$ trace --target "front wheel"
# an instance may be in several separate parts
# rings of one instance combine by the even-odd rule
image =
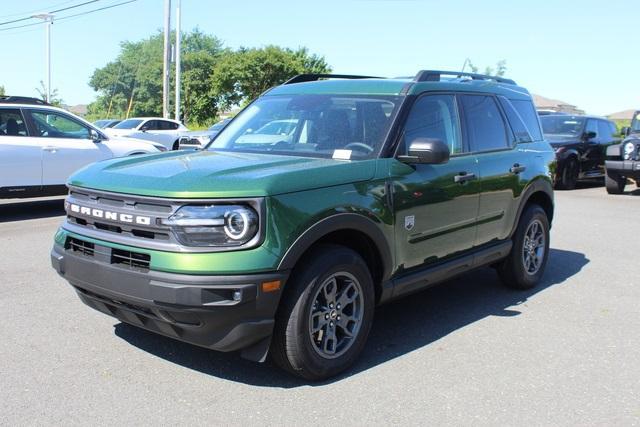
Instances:
[[[528,206],[522,215],[513,238],[513,247],[508,257],[498,266],[498,273],[503,283],[507,286],[518,289],[528,289],[534,287],[540,280],[544,272],[549,252],[549,222],[545,211],[538,205],[533,204]]]
[[[579,173],[579,165],[577,160],[573,156],[567,160],[561,173],[560,178],[556,185],[556,189],[571,190],[575,188],[577,184]]]
[[[605,184],[608,194],[620,194],[624,193],[624,189],[626,185],[626,178],[621,177],[617,175],[610,174],[606,171],[605,178]]]
[[[272,344],[271,355],[276,364],[293,374],[309,380],[322,380],[342,372],[354,362],[364,347],[372,323],[374,307],[374,285],[367,265],[357,253],[345,247],[334,245],[323,245],[304,257],[304,261],[294,271],[291,279],[288,283],[281,307],[277,315]]]

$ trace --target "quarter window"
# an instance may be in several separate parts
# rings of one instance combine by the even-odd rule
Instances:
[[[507,136],[505,125],[495,100],[492,96],[478,95],[464,95],[460,97],[463,108],[466,126],[472,151],[484,151],[504,149],[510,146]]]
[[[507,99],[503,97],[499,97],[499,101],[503,108],[515,137],[515,143],[522,143],[531,142],[532,138],[528,131],[519,114],[512,105]]]
[[[5,136],[27,136],[26,127],[21,113],[19,109],[0,109],[0,137]]]
[[[519,114],[534,141],[539,141],[543,139],[538,116],[532,102],[527,100],[512,100],[510,102]]]
[[[56,112],[49,112],[37,111],[31,113],[36,130],[37,136],[51,138],[90,139],[90,129],[74,120]]]
[[[404,147],[401,147],[400,153],[406,154],[409,144],[417,138],[421,138],[440,139],[449,146],[451,154],[457,154],[463,152],[463,148],[459,128],[459,123],[455,99],[454,95],[429,95],[419,98],[413,106],[407,119],[404,130],[404,139],[403,143]]]

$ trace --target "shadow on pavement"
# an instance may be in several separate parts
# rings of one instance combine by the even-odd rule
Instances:
[[[360,358],[352,368],[345,373],[326,382],[311,384],[317,386],[331,383],[356,374],[428,345],[465,326],[489,316],[511,317],[521,315],[518,307],[530,297],[550,287],[561,284],[578,273],[589,261],[584,254],[551,248],[550,256],[543,281],[534,289],[526,291],[515,291],[502,286],[495,271],[490,268],[481,269],[411,296],[378,308],[368,342]],[[241,359],[238,354],[219,353],[160,336],[120,322],[115,327],[115,334],[135,346],[156,356],[190,369],[220,378],[258,386],[291,388],[309,384],[284,373],[270,363],[258,364]]]
[[[64,204],[64,197],[58,199],[54,199],[30,201],[20,201],[0,204],[0,223],[7,222],[47,218],[65,215]]]

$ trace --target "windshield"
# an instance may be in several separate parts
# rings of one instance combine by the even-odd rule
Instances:
[[[640,112],[636,112],[632,120],[631,125],[631,132],[639,132],[640,134]]]
[[[335,158],[346,160],[374,158],[380,150],[387,132],[399,107],[402,97],[394,96],[316,95],[289,95],[287,96],[267,96],[259,99],[252,104],[227,126],[208,147],[209,150],[255,152],[284,155]]]
[[[141,124],[143,120],[135,119],[130,119],[122,121],[115,126],[112,128],[117,129],[135,129],[137,126]]]
[[[585,117],[554,115],[548,115],[540,117],[544,135],[558,135],[570,137],[574,137],[580,135],[584,126],[585,121]]]

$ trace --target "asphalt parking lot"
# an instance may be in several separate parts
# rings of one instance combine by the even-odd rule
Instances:
[[[571,192],[556,192],[556,216],[552,232],[552,250],[543,283],[534,291],[518,292],[501,287],[493,270],[486,268],[379,309],[365,353],[356,366],[342,376],[326,383],[308,385],[269,366],[244,361],[234,354],[215,353],[143,331],[84,307],[69,286],[50,267],[48,258],[54,232],[64,213],[61,199],[0,203],[0,314],[0,423],[5,425],[114,424],[271,424],[275,425],[348,424],[525,425],[640,425],[640,271],[639,267],[640,191],[629,185],[624,196],[608,196],[602,186],[584,185]]]

